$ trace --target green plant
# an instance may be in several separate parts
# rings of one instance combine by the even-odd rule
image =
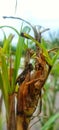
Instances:
[[[5,27],[10,28],[14,30],[18,36],[18,41],[17,45],[16,50],[17,51],[13,52],[12,45],[12,43],[11,45],[14,35],[12,34],[9,35],[7,39],[5,36],[2,42],[2,47],[0,47],[0,64],[1,62],[0,67],[0,89],[2,93],[6,109],[7,120],[8,124],[7,123],[8,130],[12,128],[13,129],[15,130],[15,104],[14,99],[15,97],[13,93],[15,93],[15,85],[16,79],[18,72],[20,64],[21,58],[23,54],[24,48],[24,38],[21,37],[20,34],[15,28],[6,26],[1,26],[0,28],[4,28]],[[29,31],[29,27],[24,27],[23,30],[24,32],[24,30],[28,32]],[[12,122],[14,121],[14,127],[12,123]],[[14,111],[14,113],[11,112]],[[10,124],[11,121],[11,126]]]
[[[51,54],[53,49],[49,50],[45,47],[44,40],[42,40],[42,43],[39,43],[38,40],[37,40],[28,34],[26,34],[30,32],[30,28],[27,26],[23,28],[21,28],[20,33],[14,28],[9,26],[1,26],[0,28],[5,28],[5,27],[13,29],[16,33],[18,37],[18,40],[17,45],[15,51],[13,51],[12,46],[12,44],[11,44],[14,37],[14,36],[15,35],[11,34],[7,37],[5,36],[2,42],[3,45],[0,48],[0,89],[3,95],[3,98],[5,103],[7,119],[8,124],[7,125],[8,130],[13,130],[17,129],[18,130],[18,127],[16,129],[15,112],[15,95],[16,91],[18,94],[18,89],[16,85],[15,84],[17,77],[21,61],[21,58],[24,57],[24,59],[28,58],[28,55],[26,55],[26,58],[24,55],[29,48],[29,43],[30,45],[30,49],[32,49],[31,46],[34,42],[35,50],[35,52],[33,49],[33,54],[32,52],[30,56],[29,54],[29,61],[32,58],[34,62],[37,57],[37,52],[36,47],[40,48],[39,49],[39,54],[41,50],[41,52],[44,57],[47,64],[50,69],[49,73],[54,76],[55,73],[58,73],[59,69],[58,62],[56,67],[55,65],[56,61],[59,57],[59,51],[55,51],[55,54],[54,54],[50,56],[50,52]],[[55,99],[55,94],[59,89],[54,88],[53,92],[54,96],[54,101],[53,98],[49,99],[48,97],[50,96],[51,90],[51,89],[47,80],[46,85],[44,81],[45,94],[44,92],[43,97],[43,108],[42,110],[44,114],[43,115],[41,123],[42,127],[42,128],[40,129],[45,130],[49,129],[50,130],[54,128],[50,126],[54,124],[52,123],[59,117],[59,113],[54,113],[53,108],[54,103]],[[46,104],[48,104],[49,102],[48,110],[49,114],[47,118],[48,120],[48,123],[46,119],[44,119],[44,115],[45,115],[47,111]],[[16,118],[18,122],[19,120],[21,121],[19,123],[22,122],[22,118]],[[45,81],[49,78],[47,74],[47,77]],[[51,108],[50,103],[51,104],[52,104],[52,111]],[[55,81],[56,81],[56,79],[52,79]],[[35,63],[33,63],[34,65],[35,67]],[[16,123],[19,125],[18,123],[19,122]],[[24,39],[26,38],[27,40]],[[24,67],[25,69],[25,64]],[[55,76],[56,78],[56,75]]]

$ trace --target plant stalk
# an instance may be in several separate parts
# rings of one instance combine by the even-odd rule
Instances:
[[[9,95],[9,116],[7,120],[7,130],[16,130],[16,126],[15,115],[15,95],[13,94],[11,95]]]

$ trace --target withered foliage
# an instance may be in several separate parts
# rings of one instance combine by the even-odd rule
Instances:
[[[28,64],[27,69],[25,68],[24,72],[18,77],[16,83],[18,82],[19,86],[20,86],[18,91],[17,102],[17,115],[24,116],[27,118],[28,117],[30,118],[36,109],[38,102],[39,98],[41,98],[41,91],[47,78],[50,71],[50,66],[48,65],[42,52],[37,56],[36,55],[35,66],[36,67],[29,69],[29,65]],[[24,78],[22,82],[20,83],[19,83],[22,76],[24,76]],[[25,71],[26,70],[28,71]]]

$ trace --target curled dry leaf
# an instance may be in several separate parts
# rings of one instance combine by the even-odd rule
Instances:
[[[17,110],[17,114],[22,115],[20,116],[25,115],[25,117],[31,117],[34,112],[36,109],[38,102],[39,99],[41,95],[41,91],[44,84],[48,76],[50,69],[50,67],[48,66],[42,53],[38,56],[40,57],[36,57],[35,70],[34,70],[32,74],[31,72],[32,70],[27,73],[24,80],[20,85],[18,92],[18,97]]]

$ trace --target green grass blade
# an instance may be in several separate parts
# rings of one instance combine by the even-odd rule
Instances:
[[[0,89],[4,88],[3,87],[3,83],[1,73],[0,71]]]
[[[4,129],[3,128],[3,121],[2,114],[0,114],[0,130]]]
[[[2,82],[4,82],[2,78],[3,77],[0,71],[0,88],[2,92],[5,105],[7,114],[8,116],[8,92],[4,83]]]
[[[17,75],[19,68],[21,58],[23,50],[24,43],[24,39],[21,37],[19,37],[18,44],[17,44],[15,57],[14,68],[13,79],[13,83],[12,87],[13,85],[13,90],[11,91],[14,91],[15,87],[15,83]]]
[[[21,37],[19,32],[17,31],[18,30],[11,26],[0,26],[0,28],[6,28],[4,27],[10,28],[16,32],[19,38],[18,43],[16,49],[15,61],[14,66],[13,78],[12,81],[11,92],[13,92],[15,88],[15,83],[18,71],[20,63],[20,61],[22,53],[23,48],[24,38]]]
[[[59,56],[59,51],[57,51],[52,60],[53,65]]]
[[[59,77],[59,62],[56,62],[53,67],[52,71],[51,72],[54,76]]]
[[[15,35],[10,34],[8,38],[4,40],[3,51],[3,53],[7,53],[7,55],[10,51],[11,42],[14,36]]]
[[[15,27],[4,25],[6,26],[0,26],[0,28],[9,28],[13,30],[17,33],[18,37],[20,35],[18,31],[16,30],[18,29],[13,28]]]
[[[58,117],[59,119],[59,113],[58,113],[54,115],[45,123],[45,125],[40,129],[43,130],[47,130],[51,127],[52,123],[54,123],[55,122]]]
[[[7,92],[10,92],[10,85],[8,77],[8,66],[6,62],[6,58],[5,58],[4,54],[1,54],[1,64],[2,62],[1,68],[2,74],[3,84]]]

